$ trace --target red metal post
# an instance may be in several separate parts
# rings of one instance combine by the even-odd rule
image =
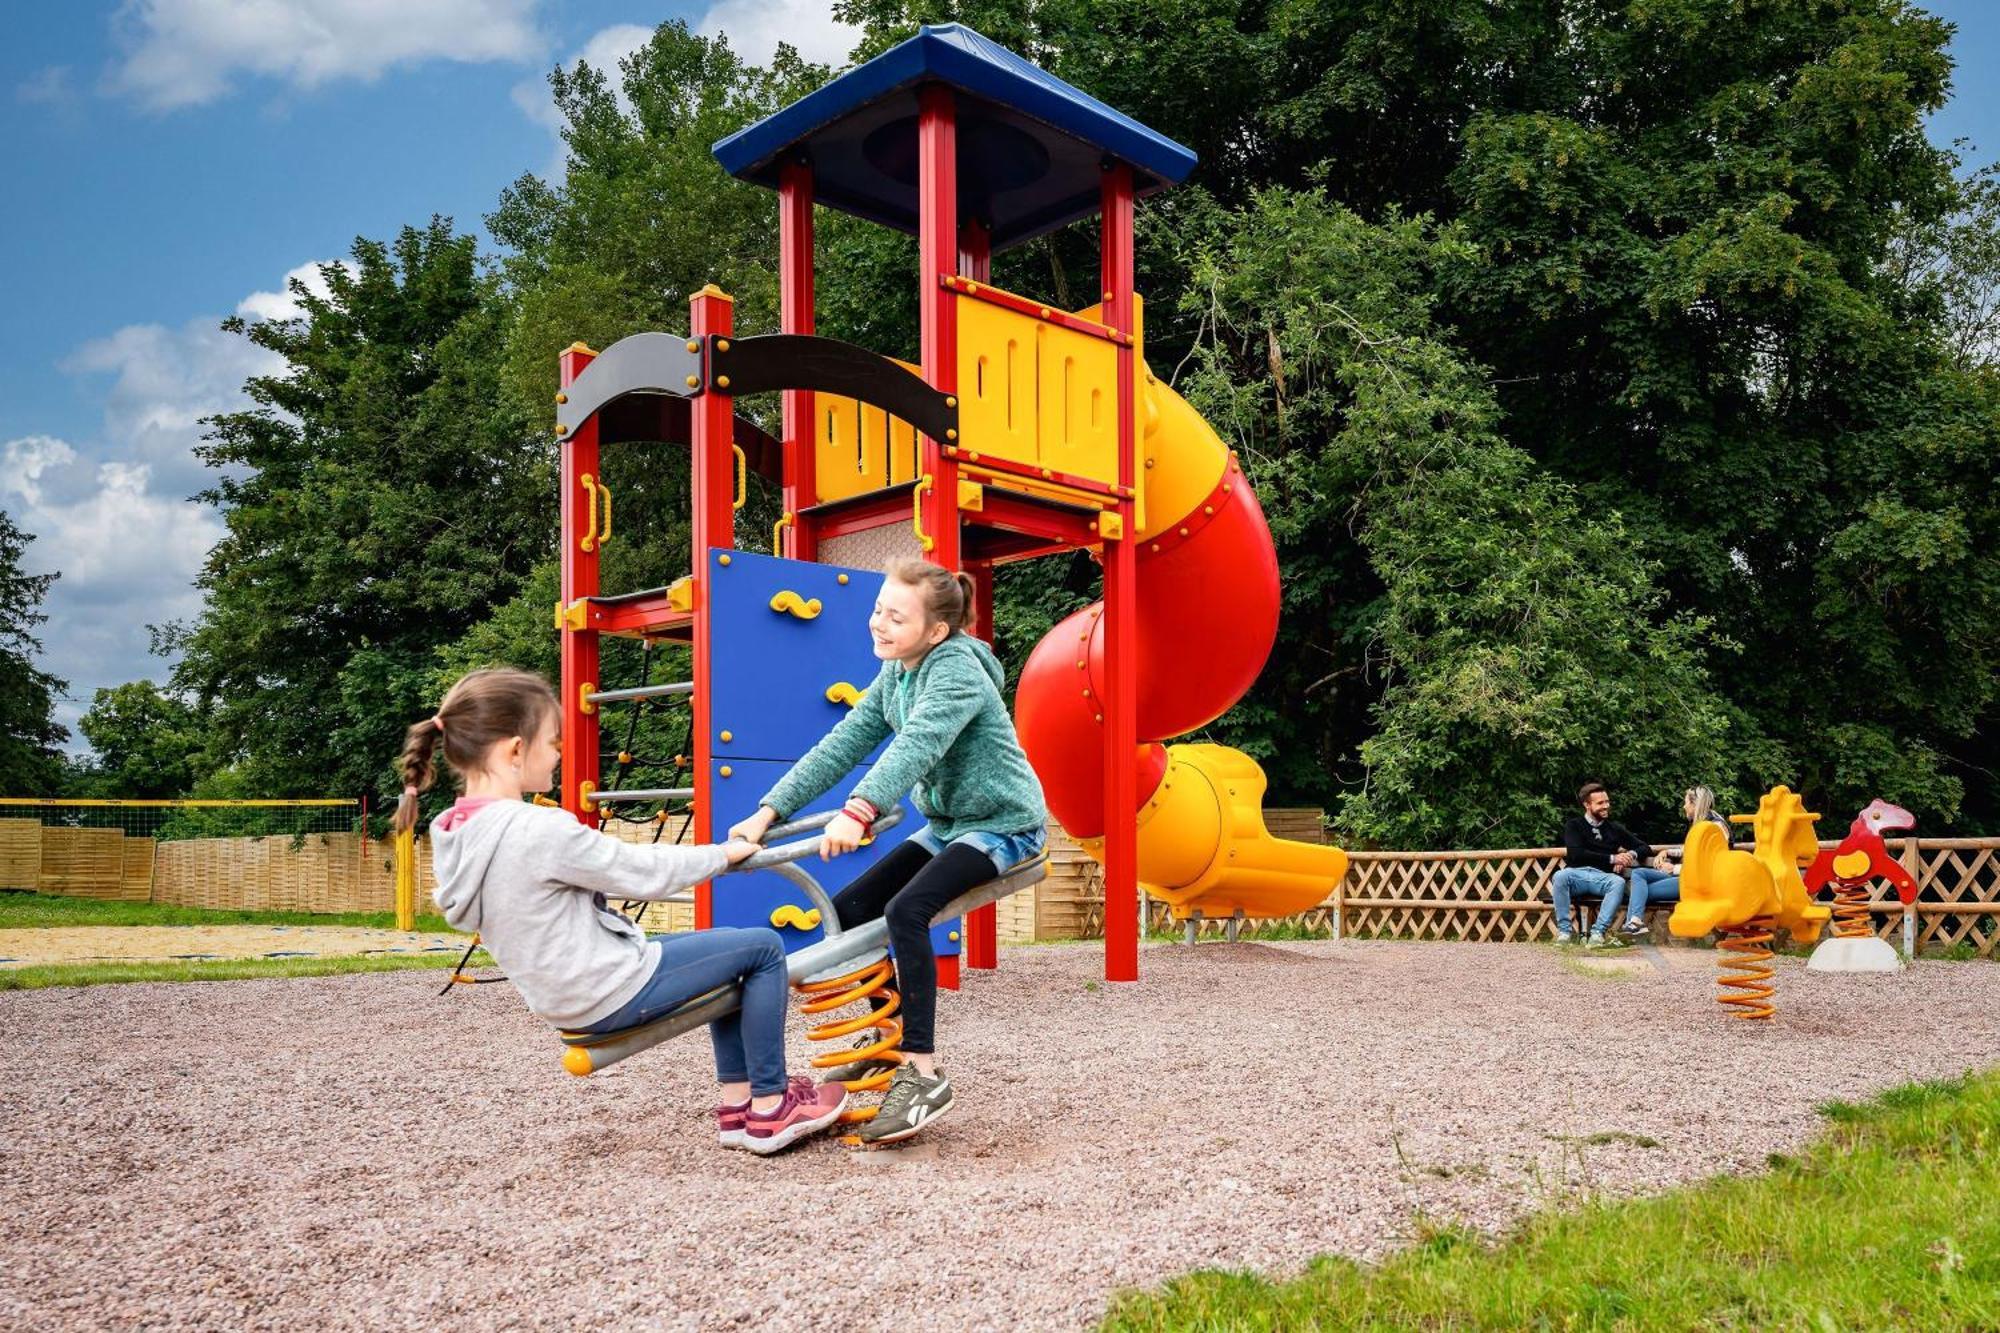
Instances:
[[[981,220],[973,218],[963,220],[960,236],[960,255],[958,271],[960,275],[982,283],[990,282],[990,232]]]
[[[964,962],[967,967],[977,970],[997,970],[997,908],[990,904],[974,910],[966,917],[964,925]],[[959,247],[959,274],[985,284],[990,281],[990,233],[979,219],[966,219],[961,227]],[[968,567],[974,578],[977,591],[975,632],[990,643],[993,638],[993,570],[991,564],[982,563]]]
[[[964,962],[967,967],[977,970],[997,970],[997,916],[995,904],[988,904],[969,913],[964,920]],[[991,644],[994,636],[994,572],[991,563],[979,562],[966,566],[975,583],[974,634]],[[984,281],[984,274],[972,274],[979,277]]]
[[[810,163],[802,158],[781,164],[778,189],[781,277],[780,332],[811,335],[815,330],[813,202],[813,177]],[[810,529],[810,521],[796,517],[816,502],[816,442],[814,394],[809,390],[787,390],[782,395],[783,486],[782,512],[794,520],[785,527],[784,548],[775,553],[810,562],[817,559],[817,534]]]
[[[956,295],[945,287],[942,279],[958,274],[959,242],[956,178],[956,110],[954,90],[942,84],[928,84],[919,91],[919,213],[921,361],[926,382],[938,391],[956,392]],[[960,567],[958,466],[943,450],[957,441],[955,431],[949,440],[923,439],[920,485],[926,485],[920,509],[928,545],[925,557],[950,570]],[[941,989],[957,989],[957,963],[947,967],[941,957],[938,982]]]
[[[560,599],[558,604],[564,753],[561,805],[582,822],[595,828],[601,822],[594,808],[585,809],[584,792],[595,789],[600,779],[597,714],[583,712],[583,689],[599,685],[599,632],[572,621],[568,609],[600,592],[597,530],[602,521],[596,486],[601,485],[597,419],[594,414],[560,442]],[[566,390],[597,355],[581,343],[574,343],[560,355],[560,385]]]
[[[733,549],[733,400],[714,368],[714,349],[733,333],[733,300],[710,284],[691,299],[691,335],[704,343],[704,385],[692,401],[692,546],[694,569],[693,695],[694,801],[692,835],[697,843],[713,842],[717,831],[712,824],[713,751],[712,684],[713,622],[710,590],[719,568],[710,548]],[[695,928],[708,929],[712,923],[710,885],[705,882],[696,888]]]
[[[950,395],[956,388],[956,294],[945,287],[942,280],[958,273],[960,236],[958,222],[956,178],[956,112],[954,91],[943,84],[928,84],[919,91],[919,211],[921,359],[926,383]],[[941,441],[924,438],[921,475],[930,479],[922,504],[923,529],[930,542],[927,558],[951,570],[960,567],[960,550],[957,496],[958,466],[943,450],[957,439]]]
[[[1109,696],[1104,700],[1105,828],[1105,980],[1137,981],[1140,926],[1136,854],[1137,770],[1137,667],[1135,645],[1136,592],[1135,507],[1128,497],[1116,506],[1123,521],[1124,539],[1104,541],[1104,665]],[[1108,164],[1102,180],[1101,276],[1105,323],[1129,335],[1134,325],[1133,272],[1134,190],[1129,166]],[[1136,484],[1135,355],[1128,341],[1117,352],[1117,387],[1119,482],[1123,489]]]

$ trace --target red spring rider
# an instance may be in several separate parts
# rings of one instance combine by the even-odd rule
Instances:
[[[1894,971],[1901,965],[1893,948],[1874,934],[1869,884],[1879,877],[1893,884],[1905,909],[1905,954],[1912,952],[1914,920],[1910,910],[1918,895],[1918,885],[1906,869],[1889,852],[1882,837],[1885,832],[1907,832],[1914,827],[1914,819],[1906,810],[1877,798],[1858,814],[1844,839],[1834,848],[1822,850],[1803,874],[1806,891],[1814,895],[1830,883],[1835,890],[1834,933],[1816,949],[1807,967],[1815,971]]]

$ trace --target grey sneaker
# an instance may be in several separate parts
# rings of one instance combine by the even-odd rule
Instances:
[[[1625,941],[1615,936],[1609,936],[1593,933],[1589,938],[1585,947],[1592,950],[1621,950],[1628,947]]]
[[[857,1059],[824,1071],[820,1076],[822,1081],[846,1083],[856,1082],[896,1066],[899,1062],[891,1058],[877,1058]],[[856,1051],[863,1050],[880,1042],[882,1034],[871,1029],[858,1036],[852,1046]]]
[[[947,1078],[941,1073],[926,1078],[914,1066],[906,1064],[898,1068],[876,1116],[861,1126],[858,1137],[864,1145],[897,1142],[913,1136],[925,1125],[945,1114],[953,1104],[953,1092]]]
[[[1555,936],[1554,943],[1558,946],[1570,946],[1576,943],[1574,933],[1567,931],[1558,931]]]
[[[1626,922],[1620,933],[1630,938],[1650,937],[1650,926],[1642,919],[1635,919]]]

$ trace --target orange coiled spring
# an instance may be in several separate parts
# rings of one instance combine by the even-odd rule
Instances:
[[[1776,1012],[1771,1000],[1774,993],[1771,943],[1773,939],[1771,916],[1758,916],[1736,929],[1724,932],[1719,941],[1718,1003],[1732,1010],[1735,1017],[1747,1020],[1770,1020]]]
[[[1853,882],[1836,879],[1833,883],[1835,898],[1833,908],[1834,927],[1832,934],[1838,938],[1868,938],[1874,935],[1869,885],[1867,881]]]
[[[893,965],[885,956],[847,974],[825,980],[796,982],[794,987],[806,998],[801,1007],[805,1015],[827,1014],[859,1001],[886,1000],[884,1007],[870,1009],[858,1016],[824,1022],[809,1028],[805,1037],[813,1042],[835,1041],[870,1028],[880,1031],[880,1039],[866,1046],[814,1056],[809,1063],[816,1069],[826,1069],[859,1060],[881,1058],[890,1062],[889,1067],[861,1079],[845,1082],[849,1092],[875,1092],[888,1088],[895,1066],[901,1063],[902,1022],[895,1015],[900,1007],[900,997],[895,989]],[[842,1123],[858,1123],[874,1118],[878,1109],[872,1106],[846,1110],[841,1117]]]

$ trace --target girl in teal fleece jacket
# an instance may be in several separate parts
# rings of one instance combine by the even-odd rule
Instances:
[[[974,608],[971,578],[913,558],[890,566],[869,622],[876,655],[884,664],[855,707],[761,799],[759,811],[730,830],[730,836],[760,841],[775,819],[788,818],[844,778],[881,740],[895,738],[853,789],[843,811],[826,829],[821,855],[839,855],[857,846],[875,820],[910,794],[928,823],[833,899],[843,928],[886,916],[892,944],[903,1016],[903,1057],[877,1115],[860,1130],[864,1143],[905,1140],[952,1106],[953,1090],[935,1062],[936,961],[930,938],[930,920],[952,899],[1042,851],[1048,817],[1040,784],[1019,744],[1001,694],[1005,673],[987,646],[965,632]],[[862,1060],[830,1072],[827,1080],[853,1082],[877,1073],[887,1062]]]

